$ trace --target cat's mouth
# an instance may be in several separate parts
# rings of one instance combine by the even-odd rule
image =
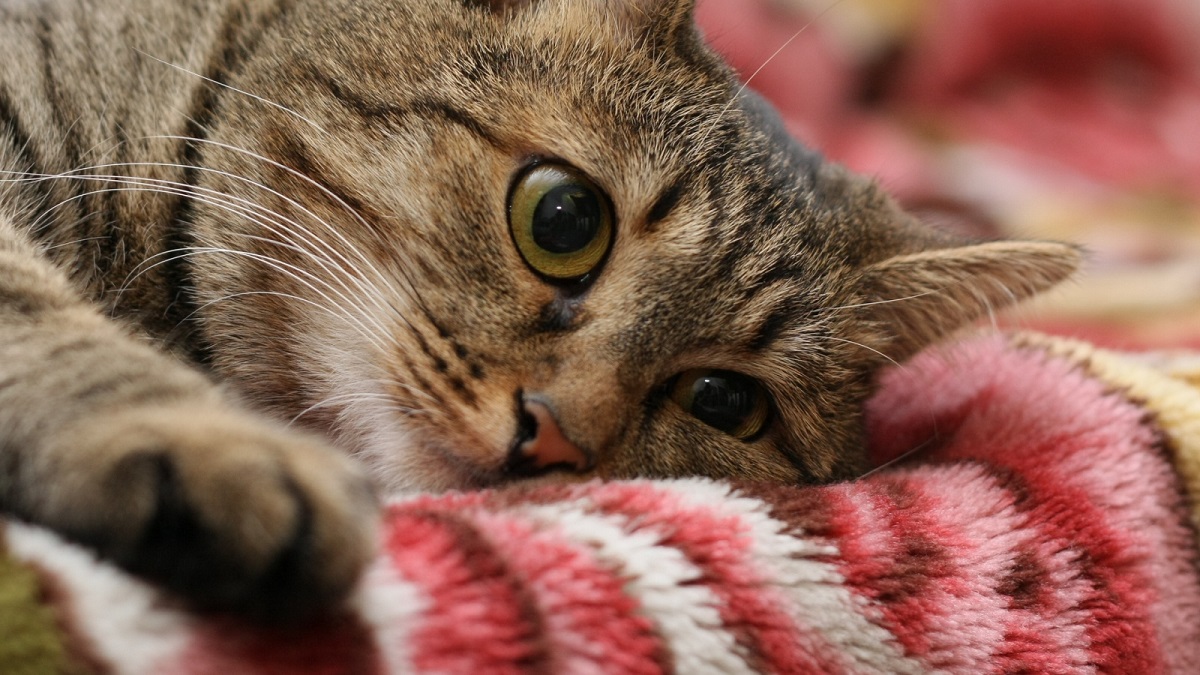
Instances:
[[[453,479],[435,481],[445,489],[483,489],[498,488],[518,484],[532,485],[577,482],[591,478],[593,474],[578,471],[568,463],[558,463],[540,466],[533,460],[517,453],[511,453],[498,465],[490,467],[472,461],[461,454],[443,447],[438,454],[453,474]]]

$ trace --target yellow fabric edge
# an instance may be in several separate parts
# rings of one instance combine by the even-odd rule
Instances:
[[[10,556],[0,540],[0,672],[9,675],[40,675],[79,672],[73,666],[52,609],[46,605],[41,580],[36,571]],[[4,537],[8,533],[0,530]]]
[[[1019,333],[1012,339],[1015,346],[1036,347],[1078,364],[1093,376],[1116,387],[1155,415],[1157,423],[1167,437],[1173,451],[1173,460],[1190,498],[1190,514],[1192,523],[1200,530],[1200,389],[1192,382],[1190,370],[1161,369],[1133,355],[1109,351],[1080,341],[1032,333]]]

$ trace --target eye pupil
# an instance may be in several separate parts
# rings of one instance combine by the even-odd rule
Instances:
[[[748,439],[758,434],[766,425],[770,408],[767,392],[757,380],[733,371],[717,370],[690,370],[679,375],[673,388],[672,397],[686,411],[700,421],[738,439]]]
[[[754,396],[755,392],[744,378],[713,374],[697,378],[692,385],[692,414],[709,424],[723,431],[732,431],[738,427],[755,406]]]
[[[603,208],[595,194],[581,186],[568,184],[555,187],[548,191],[539,202],[534,211],[532,223],[532,234],[534,242],[543,249],[553,254],[565,254],[580,251],[593,241],[603,224],[604,214]]]

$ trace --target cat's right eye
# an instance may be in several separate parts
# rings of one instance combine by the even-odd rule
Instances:
[[[753,378],[733,371],[705,369],[692,369],[679,374],[672,388],[671,398],[687,412],[703,422],[738,439],[747,440],[756,436],[765,428],[770,412],[769,396],[763,385]]]
[[[614,230],[612,211],[607,198],[597,186],[576,169],[560,164],[546,163],[533,166],[518,178],[511,191],[509,199],[509,224],[516,247],[528,264],[538,273],[553,280],[564,281],[579,279],[590,273],[600,264],[612,243]]]

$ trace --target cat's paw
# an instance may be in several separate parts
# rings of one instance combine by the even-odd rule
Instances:
[[[25,503],[31,518],[89,546],[129,570],[173,590],[200,607],[228,609],[273,619],[298,618],[335,603],[348,593],[373,554],[377,504],[373,489],[353,461],[310,438],[220,407],[200,406],[198,410],[181,406],[136,408],[99,420],[90,420],[58,433],[35,462],[46,480]]]

